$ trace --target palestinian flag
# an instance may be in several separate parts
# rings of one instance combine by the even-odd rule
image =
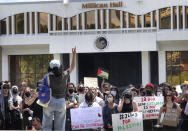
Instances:
[[[105,70],[101,70],[101,68],[98,68],[97,76],[102,77],[106,79],[108,79],[109,75],[109,73],[104,71]]]

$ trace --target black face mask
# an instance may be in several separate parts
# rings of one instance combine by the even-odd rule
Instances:
[[[68,90],[71,95],[74,91],[74,89],[70,89]]]
[[[14,88],[12,92],[14,93],[12,94],[17,94],[19,92],[15,89]]]
[[[30,92],[26,92],[25,94],[27,98],[28,97],[30,96]]]

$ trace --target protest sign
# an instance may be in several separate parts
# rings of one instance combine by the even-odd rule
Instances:
[[[133,112],[131,113],[124,113],[112,114],[112,119],[113,131],[143,131],[143,122],[142,113],[140,112]]]
[[[100,107],[90,107],[86,108],[82,108],[72,109],[70,110],[71,114],[71,120],[72,130],[87,129],[102,127],[103,127],[102,109],[101,107]]]
[[[157,97],[155,96],[150,96],[146,97],[134,97],[134,101],[137,103],[139,110],[139,111],[143,113],[143,117],[144,121],[146,119],[158,119],[160,111],[160,109],[164,103],[164,97],[162,96]]]
[[[98,87],[98,79],[94,77],[84,77],[84,86],[87,87]]]
[[[166,111],[164,118],[162,122],[163,125],[177,127],[177,126],[179,120],[179,116],[178,111],[175,107],[175,109],[171,108],[167,108]]]
[[[97,75],[98,76],[103,78],[108,79],[109,75],[109,73],[105,71],[100,68],[98,68]]]

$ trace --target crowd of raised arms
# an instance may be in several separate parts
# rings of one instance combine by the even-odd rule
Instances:
[[[113,130],[112,123],[112,114],[119,113],[127,113],[140,111],[136,103],[132,98],[139,96],[157,96],[164,97],[164,105],[160,108],[164,107],[171,108],[176,108],[179,113],[179,121],[177,127],[163,126],[162,130],[172,130],[187,131],[188,127],[188,115],[186,111],[188,108],[188,84],[184,82],[181,86],[182,93],[177,93],[176,88],[167,83],[163,83],[157,86],[153,84],[141,85],[137,86],[131,85],[128,86],[120,92],[117,87],[111,85],[103,80],[101,87],[85,87],[83,83],[80,83],[77,87],[72,83],[68,83],[67,86],[65,99],[66,101],[66,131],[72,130],[71,127],[71,118],[70,109],[76,108],[95,107],[102,107],[104,127],[99,129],[90,129],[93,130],[104,130],[108,131]],[[42,81],[39,81],[35,89],[28,87],[26,82],[22,82],[20,86],[14,85],[7,81],[1,82],[0,110],[1,108],[0,117],[0,129],[7,130],[41,130],[42,124],[43,108],[35,102],[38,100],[38,91],[42,84]],[[160,124],[158,120],[144,120],[143,123],[144,131],[151,131],[154,125]]]

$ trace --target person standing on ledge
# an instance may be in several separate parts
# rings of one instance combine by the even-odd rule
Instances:
[[[62,69],[62,65],[61,65],[59,60],[55,60],[55,59],[51,61],[48,70],[49,79],[50,83],[49,87],[51,88],[52,92],[52,97],[49,104],[47,108],[43,108],[43,114],[42,129],[45,130],[52,130],[53,124],[53,116],[54,118],[54,130],[58,130],[65,131],[66,112],[65,92],[66,90],[67,85],[67,81],[71,72],[72,72],[75,67],[76,61],[76,47],[74,48],[72,48],[72,56],[73,54],[71,66],[68,70],[63,71]]]

